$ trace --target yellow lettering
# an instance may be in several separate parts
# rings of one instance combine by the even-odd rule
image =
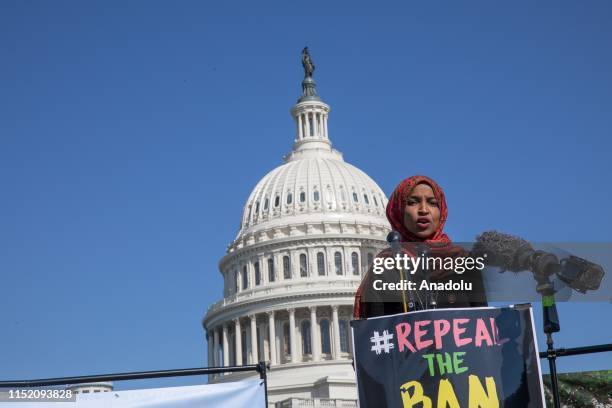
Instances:
[[[423,394],[423,387],[419,382],[415,381],[405,382],[400,388],[400,391],[403,404],[403,408],[412,408],[416,405],[422,403],[422,408],[432,408],[432,403],[431,399]],[[411,395],[410,390],[413,389],[413,393]]]
[[[480,381],[476,375],[469,375],[469,408],[499,408],[499,404],[494,377],[485,377],[486,388],[487,390],[485,391]]]
[[[450,380],[446,379],[441,379],[439,385],[437,405],[437,408],[455,408],[460,408],[459,403]]]

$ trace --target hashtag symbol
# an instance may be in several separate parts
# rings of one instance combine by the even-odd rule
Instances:
[[[382,337],[378,331],[374,331],[373,335],[370,339],[373,344],[371,351],[374,351],[378,356],[383,351],[388,354],[390,350],[394,348],[394,344],[389,341],[393,338],[393,334],[389,334],[388,330],[384,330]]]

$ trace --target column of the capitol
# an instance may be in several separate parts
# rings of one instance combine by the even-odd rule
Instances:
[[[333,359],[340,359],[340,343],[339,332],[338,309],[338,305],[334,305],[332,308],[332,314],[333,334],[332,332],[333,338]]]
[[[219,361],[219,337],[218,328],[216,327],[214,328],[213,329],[213,343],[214,341],[213,348],[213,353],[214,351],[213,360],[213,365],[216,366],[220,366]]]
[[[269,339],[270,339],[269,343],[270,351],[270,364],[275,366],[277,362],[276,357],[276,343],[275,326],[274,311],[268,312],[269,322]]]
[[[222,331],[223,335],[223,366],[229,366],[229,349],[228,328],[226,323],[223,323],[223,327]]]
[[[242,365],[242,340],[240,320],[239,318],[235,318],[235,322],[235,365]]]
[[[257,336],[256,315],[254,314],[250,316],[251,339],[251,364],[255,364],[258,363],[258,341]]]
[[[324,115],[324,135],[325,139],[328,139],[328,135],[327,120],[327,115]]]
[[[295,308],[289,308],[289,330],[290,340],[291,362],[296,363],[297,361],[296,338],[295,331]]]
[[[213,336],[211,331],[208,331],[206,335],[207,343],[207,364],[209,367],[214,365],[213,358],[213,340],[212,338]]]
[[[320,346],[318,328],[317,318],[316,311],[316,306],[310,306],[311,326],[311,350],[313,358],[313,361],[320,361],[320,354],[319,350]]]

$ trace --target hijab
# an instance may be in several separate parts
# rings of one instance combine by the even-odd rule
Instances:
[[[418,245],[426,244],[429,250],[429,256],[444,257],[456,257],[465,253],[462,248],[452,245],[451,240],[443,230],[448,215],[448,211],[444,193],[440,186],[431,178],[421,175],[415,175],[400,182],[391,195],[386,208],[386,215],[392,229],[400,233],[402,242],[401,251],[411,256],[416,256]],[[425,239],[419,237],[410,232],[404,224],[404,214],[407,201],[412,191],[419,184],[425,184],[431,187],[438,204],[440,212],[440,218],[438,226],[432,235]],[[354,313],[354,318],[362,318],[367,316],[362,316],[364,308],[362,306],[364,293],[370,281],[371,274],[369,270],[364,276],[355,296]],[[391,249],[385,249],[376,257],[384,257],[393,256]]]
[[[393,230],[398,231],[402,237],[402,242],[450,243],[450,239],[443,231],[448,212],[444,192],[436,182],[427,176],[417,175],[405,179],[394,190],[389,200],[386,210],[386,214],[389,222]],[[440,212],[440,217],[439,224],[433,235],[427,239],[423,239],[410,232],[404,225],[404,214],[407,201],[412,191],[418,184],[425,184],[431,187],[438,204]]]

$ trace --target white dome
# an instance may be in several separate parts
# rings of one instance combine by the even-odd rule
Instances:
[[[387,198],[381,189],[369,176],[359,169],[344,161],[336,150],[309,152],[298,157],[292,157],[287,163],[274,169],[261,179],[252,192],[244,208],[239,236],[278,226],[311,222],[336,221],[368,223],[387,225],[384,209],[387,203]]]
[[[355,292],[363,275],[372,264],[375,254],[387,246],[385,238],[390,229],[385,214],[387,199],[380,187],[365,173],[343,160],[342,154],[332,148],[327,127],[330,108],[317,96],[311,69],[302,83],[303,94],[291,111],[296,127],[293,149],[284,159],[284,164],[272,170],[257,183],[244,206],[238,235],[218,264],[224,283],[223,298],[209,307],[202,323],[207,332],[209,365],[225,366],[267,361],[273,368],[268,377],[269,403],[273,405],[289,398],[308,398],[311,407],[315,398],[328,404],[358,404],[349,334]],[[208,376],[211,382],[235,381],[246,377],[246,373]],[[303,56],[309,64],[308,53],[305,47]]]
[[[332,148],[328,134],[327,123],[330,107],[318,98],[301,98],[291,111],[297,126],[293,149],[285,158],[285,163],[270,172],[260,180],[250,195],[244,207],[239,232],[236,240],[263,230],[307,223],[329,222],[353,223],[388,228],[385,212],[387,198],[381,189],[367,174],[344,161],[341,153]]]

